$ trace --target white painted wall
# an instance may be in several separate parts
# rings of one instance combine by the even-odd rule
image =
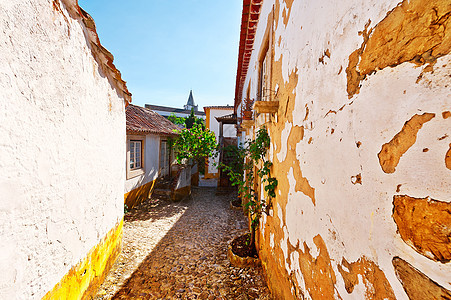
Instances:
[[[315,189],[316,205],[303,193],[295,190],[296,180],[291,169],[287,174],[276,174],[289,177],[289,189],[276,191],[289,199],[287,205],[279,208],[276,200],[275,210],[271,212],[280,222],[284,235],[279,238],[266,226],[264,217],[260,228],[264,235],[271,235],[271,248],[282,250],[285,256],[280,265],[289,273],[297,274],[297,285],[304,286],[298,265],[285,263],[289,256],[287,243],[294,245],[305,241],[312,252],[318,254],[312,238],[320,233],[327,246],[337,280],[337,290],[343,299],[364,299],[362,282],[351,295],[346,292],[344,282],[336,267],[343,257],[350,262],[365,256],[377,264],[385,274],[398,299],[408,299],[393,270],[392,257],[398,256],[409,262],[445,288],[450,289],[451,265],[438,263],[421,256],[400,239],[392,215],[394,194],[406,194],[417,198],[428,197],[447,202],[451,200],[451,171],[445,167],[444,158],[451,142],[450,132],[451,120],[442,118],[442,112],[451,109],[450,74],[451,60],[450,55],[438,59],[433,73],[426,73],[426,79],[416,83],[418,77],[424,68],[408,63],[377,71],[362,82],[361,92],[349,100],[346,90],[347,79],[345,70],[348,64],[349,55],[363,43],[363,37],[358,34],[370,19],[373,26],[381,21],[399,2],[394,0],[347,1],[300,1],[294,0],[287,26],[282,23],[285,5],[281,0],[280,20],[275,32],[275,51],[275,61],[282,59],[283,79],[288,82],[290,73],[297,71],[299,79],[294,91],[296,95],[292,123],[276,124],[286,130],[280,150],[273,142],[274,154],[270,156],[276,165],[285,162],[288,150],[286,141],[293,125],[304,126],[306,135],[294,148],[302,174]],[[435,117],[419,131],[416,143],[403,155],[395,173],[387,174],[382,171],[377,155],[383,145],[391,140],[412,116],[425,112],[436,113]],[[251,85],[251,97],[256,97],[258,78],[258,55],[270,12],[276,1],[264,1],[248,75],[244,86]],[[362,174],[362,184],[352,184],[351,176]],[[324,65],[318,61],[327,48],[331,54],[330,59],[326,57]],[[402,184],[400,192],[396,192],[397,184]],[[360,148],[355,147],[359,140],[362,144]],[[312,137],[312,144],[307,142]],[[246,96],[245,88],[242,97]]]
[[[149,134],[145,136],[144,168],[145,170],[144,174],[139,175],[135,177],[127,179],[125,182],[125,187],[124,194],[129,192],[145,184],[154,180],[158,178],[159,164],[160,138],[161,137],[157,135]]]
[[[181,169],[179,177],[178,176],[177,181],[175,186],[175,190],[178,190],[187,187],[191,186],[191,182],[192,168],[191,166],[182,166]]]
[[[216,137],[216,141],[219,142],[219,123],[216,119],[216,117],[220,117],[234,113],[233,112],[233,107],[230,107],[230,109],[210,108],[210,112],[209,123],[209,129],[214,132]],[[224,124],[223,127],[223,137],[236,137],[236,129],[234,125],[230,124]],[[217,168],[214,164],[219,162],[219,157],[214,158],[209,158],[208,173],[214,174],[218,172]]]
[[[124,100],[119,97],[93,57],[85,36],[85,30],[81,22],[70,17],[62,5],[63,14],[54,10],[51,0],[22,1],[18,0],[7,0],[0,3],[0,87],[1,91],[0,114],[0,299],[39,299],[57,283],[76,264],[123,218],[123,201],[125,142],[125,123]]]

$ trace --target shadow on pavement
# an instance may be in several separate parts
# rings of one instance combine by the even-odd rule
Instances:
[[[261,268],[238,269],[231,266],[226,256],[227,244],[231,239],[247,230],[246,220],[241,211],[234,211],[229,208],[230,197],[226,195],[216,196],[214,188],[195,188],[191,198],[172,206],[167,203],[157,201],[137,207],[136,211],[130,213],[131,222],[141,219],[158,218],[173,214],[180,209],[187,209],[184,213],[162,239],[158,243],[124,284],[112,299],[269,299],[269,292],[264,281]],[[159,208],[157,212],[151,212],[154,208]]]

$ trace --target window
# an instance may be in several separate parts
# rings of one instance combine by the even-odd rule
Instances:
[[[138,140],[131,140],[130,143],[130,170],[133,170],[140,169],[142,164],[142,141]]]
[[[126,178],[129,179],[140,175],[145,173],[144,166],[145,168],[145,136],[133,135],[127,135],[127,155],[126,168],[127,174]]]
[[[167,140],[161,140],[160,143],[160,162],[159,169],[160,167],[160,172],[159,176],[162,177],[166,177],[170,175],[170,162],[169,164],[170,158],[169,148],[168,145]]]
[[[267,87],[266,89],[267,81],[267,76],[266,72],[267,68],[267,50],[266,50],[263,56],[262,60],[260,64],[259,84],[259,92],[258,97],[260,101],[265,101],[266,99],[266,93]]]

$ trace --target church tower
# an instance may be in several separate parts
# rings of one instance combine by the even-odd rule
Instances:
[[[188,100],[186,105],[184,105],[184,109],[186,110],[190,110],[193,109],[195,113],[196,112],[198,111],[198,107],[199,106],[195,105],[194,100],[192,93],[192,91],[191,89]]]

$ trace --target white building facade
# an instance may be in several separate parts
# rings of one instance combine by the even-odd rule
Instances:
[[[220,128],[220,124],[216,118],[222,117],[228,115],[233,114],[233,106],[208,106],[204,108],[206,116],[206,128],[210,130],[216,135],[216,140],[219,144]],[[205,179],[214,178],[218,178],[219,174],[218,169],[216,165],[219,161],[219,157],[211,157],[208,159],[208,163],[205,170]],[[223,138],[236,138],[237,134],[235,126],[231,124],[223,124]]]
[[[0,3],[0,84],[2,92],[0,106],[0,299],[76,299],[87,297],[93,293],[120,252],[122,235],[125,144],[125,106],[131,99],[119,72],[112,63],[112,55],[100,45],[92,18],[77,5],[77,1],[42,0],[30,1],[8,0]]]
[[[239,114],[244,98],[255,99],[253,121],[240,123],[246,138],[253,138],[257,130],[265,125],[271,138],[268,159],[274,163],[270,173],[279,181],[269,214],[262,214],[258,236],[258,251],[275,299],[438,299],[451,297],[451,249],[449,238],[451,200],[451,84],[450,1],[398,1],[384,0],[358,1],[244,0],[236,92],[235,111]]]

